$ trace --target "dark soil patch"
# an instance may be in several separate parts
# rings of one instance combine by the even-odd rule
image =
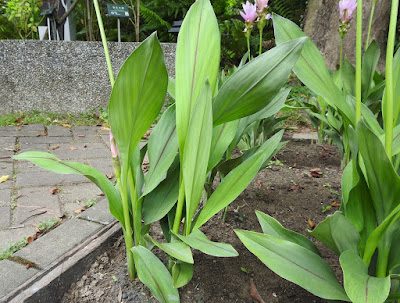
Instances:
[[[308,220],[318,223],[338,208],[334,207],[323,213],[322,209],[335,202],[339,203],[340,182],[341,178],[340,157],[338,150],[330,146],[311,145],[307,142],[290,141],[278,154],[270,167],[260,172],[249,186],[230,206],[225,223],[221,223],[222,212],[215,216],[201,229],[211,240],[232,244],[239,253],[238,258],[216,258],[194,251],[195,267],[194,277],[191,282],[180,290],[181,302],[258,302],[249,296],[251,278],[265,302],[293,303],[298,302],[310,303],[326,301],[316,297],[299,287],[281,278],[271,271],[244,247],[234,233],[233,229],[241,229],[261,231],[254,210],[258,210],[277,218],[283,225],[307,236]],[[157,302],[139,281],[130,282],[127,278],[124,244],[122,238],[95,262],[92,267],[78,282],[73,284],[70,290],[64,297],[63,302]],[[338,259],[321,244],[317,244],[326,260],[338,272]],[[310,170],[320,168],[321,178],[312,177]],[[160,230],[155,226],[154,231],[156,238]],[[160,257],[165,258],[163,252],[157,252]]]

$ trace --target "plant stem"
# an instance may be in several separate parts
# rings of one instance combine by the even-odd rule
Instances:
[[[134,240],[135,246],[141,245],[142,241],[141,231],[142,225],[141,226],[142,215],[141,217],[142,211],[142,199],[138,199],[137,194],[136,187],[133,178],[132,172],[130,169],[129,172],[128,179],[131,198],[132,208],[133,222],[134,236]]]
[[[362,0],[358,0],[357,5],[357,23],[356,46],[356,107],[355,120],[355,124],[357,124],[361,117],[361,73],[362,51]]]
[[[344,36],[342,35],[340,35],[340,63],[339,61],[340,74],[342,74],[343,57],[343,44]]]
[[[264,30],[260,29],[260,40],[259,51],[259,55],[263,54],[262,53],[262,39],[263,31]]]
[[[106,36],[105,33],[99,6],[98,0],[93,0],[95,8],[98,23],[100,31],[102,41],[105,55],[110,82],[112,88],[114,85],[114,77],[109,53],[108,49]]]
[[[185,198],[185,192],[183,178],[181,174],[180,183],[179,193],[177,207],[175,215],[174,223],[173,228],[173,232],[177,234],[179,233],[179,229],[181,221],[182,216],[182,212]]]
[[[248,54],[249,58],[249,63],[251,59],[250,42],[250,37],[247,37],[247,44],[249,55]]]
[[[387,246],[389,247],[384,248],[384,249],[380,247],[378,250],[378,256],[377,263],[376,276],[379,278],[383,278],[387,276],[387,268],[390,251],[391,245]]]
[[[397,17],[399,4],[399,0],[392,0],[391,12],[389,30],[387,47],[386,60],[386,104],[384,107],[385,111],[384,115],[385,141],[385,146],[386,152],[390,161],[392,161],[392,152],[393,130],[393,101],[394,97],[393,76],[393,59],[396,30]]]
[[[373,18],[376,2],[377,1],[373,0],[370,16],[368,31],[365,47],[365,49],[367,49],[369,45],[369,43],[371,31],[372,24]]]

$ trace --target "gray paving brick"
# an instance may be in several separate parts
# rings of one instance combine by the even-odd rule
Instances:
[[[28,151],[37,151],[48,152],[49,150],[49,145],[45,143],[32,144],[26,143],[24,144],[19,144],[19,146],[20,150],[17,153],[19,154]]]
[[[79,219],[72,219],[57,227],[49,233],[41,237],[23,249],[13,255],[16,256],[27,259],[34,262],[41,267],[44,267],[54,261],[68,251],[84,241],[87,238],[92,235],[100,229],[103,225]]]
[[[72,135],[70,129],[67,127],[65,127],[57,125],[49,125],[48,127],[47,125],[48,136],[51,137],[55,137],[53,136],[60,137],[68,137],[72,138]]]
[[[42,172],[47,171],[42,168],[34,164],[29,161],[23,160],[18,160],[17,162],[16,160],[17,166],[17,172],[20,173],[31,173]]]
[[[16,137],[4,137],[0,136],[0,146],[3,147],[12,146],[14,145],[16,141]]]
[[[18,134],[19,137],[36,137],[44,134],[45,133],[45,129],[43,125],[41,124],[29,124],[31,125],[26,125],[22,126],[20,131]]]
[[[18,135],[19,133],[19,131],[17,127],[0,127],[0,137],[14,137]]]
[[[58,149],[51,152],[53,154],[57,157],[62,160],[75,160],[79,159],[98,158],[111,158],[110,153],[110,152],[105,149],[88,149],[80,148],[82,149],[72,150],[62,150]]]
[[[104,198],[99,195],[103,192],[95,185],[91,183],[86,183],[88,184],[84,184],[72,186],[62,186],[59,195],[60,201],[62,205],[62,209],[64,213],[73,214],[75,210],[76,210],[84,206],[88,200],[96,201]]]
[[[108,200],[106,199],[102,199],[102,200],[98,202],[90,208],[80,214],[78,217],[81,218],[106,225],[110,223],[115,219],[112,215],[109,210]]]
[[[104,174],[110,175],[114,171],[113,166],[112,159],[89,159],[87,164],[98,170]]]
[[[35,227],[31,226],[13,226],[18,228],[0,230],[0,250],[4,247],[6,247],[9,243],[14,242],[16,242],[24,239],[27,237],[35,234]]]
[[[52,186],[64,184],[91,182],[85,177],[80,175],[71,175],[57,174],[52,172],[46,171],[41,172],[29,173],[17,173],[16,187],[23,187],[46,186]]]
[[[26,281],[37,273],[39,271],[31,267],[27,270],[25,265],[19,264],[15,262],[12,262],[8,260],[2,260],[0,263],[0,298],[5,296],[17,287]]]
[[[66,143],[71,142],[73,141],[72,137],[57,137],[45,136],[42,136],[38,137],[21,137],[19,140],[20,144],[32,143],[36,144],[45,143],[53,144],[55,145],[61,143]]]
[[[0,192],[0,206],[5,205],[9,205],[11,201],[11,190],[10,188],[8,189],[1,189]]]
[[[0,207],[0,228],[5,228],[10,226],[11,222],[11,211],[10,206],[6,206],[4,207]]]

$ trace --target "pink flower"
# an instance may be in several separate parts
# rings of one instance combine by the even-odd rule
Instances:
[[[268,6],[268,4],[269,0],[256,0],[256,5],[259,12],[262,13]]]
[[[339,1],[340,19],[343,21],[350,21],[352,18],[353,11],[356,9],[357,5],[357,0],[341,0]]]
[[[242,16],[246,23],[252,24],[257,17],[256,6],[248,1],[246,1],[246,4],[242,4],[244,12],[240,11],[241,16]]]
[[[113,158],[117,158],[118,156],[118,150],[116,144],[116,142],[114,138],[113,134],[110,129],[110,145],[111,153]]]

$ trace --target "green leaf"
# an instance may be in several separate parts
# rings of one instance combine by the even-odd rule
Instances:
[[[167,171],[176,157],[178,149],[178,141],[176,132],[175,115],[175,105],[171,105],[164,113],[149,137],[148,146],[148,154],[150,165],[147,175],[145,177],[145,183],[146,187],[143,195],[145,195],[152,191],[162,180],[164,178]]]
[[[131,249],[133,254],[136,267],[139,279],[147,286],[149,287],[152,293],[159,301],[164,303],[175,302],[180,302],[178,290],[173,287],[173,281],[172,277],[162,262],[149,250],[142,246],[136,246]]]
[[[146,225],[157,221],[162,219],[171,209],[176,203],[178,198],[179,190],[179,162],[177,157],[176,163],[172,164],[170,170],[168,171],[167,178],[160,183],[154,190],[144,197],[143,206],[142,210],[144,222]]]
[[[340,255],[340,263],[343,270],[345,291],[353,303],[384,303],[389,294],[390,288],[390,277],[380,278],[373,277],[368,275],[368,269],[366,265],[356,252],[352,251],[346,251]]]
[[[195,249],[199,250],[204,253],[212,256],[223,257],[234,257],[239,256],[237,252],[230,244],[214,242],[209,240],[200,230],[195,230],[187,236],[180,235],[175,233],[173,234],[188,245]]]
[[[263,108],[271,102],[278,93],[286,81],[301,52],[305,39],[303,38],[286,43],[274,48],[251,61],[236,72],[226,81],[219,91],[213,103],[213,117],[214,125],[218,125],[227,122],[235,120],[255,113]]]
[[[338,255],[347,250],[358,252],[358,246],[360,242],[360,236],[357,229],[354,226],[341,212],[336,212],[332,215],[328,215],[326,219],[316,226],[314,230],[310,232],[311,235],[319,240],[332,250]]]
[[[162,243],[158,242],[154,239],[148,235],[145,235],[146,239],[150,240],[152,243],[165,252],[169,255],[177,259],[187,263],[193,264],[194,262],[192,254],[190,247],[183,242],[176,240],[170,243]]]
[[[343,61],[342,69],[342,73],[338,73],[342,76],[342,80],[345,92],[346,92],[354,96],[356,95],[355,88],[355,76],[356,72],[354,67],[349,61],[346,57]]]
[[[331,106],[340,110],[354,126],[355,117],[354,109],[348,104],[343,96],[332,80],[331,78],[323,57],[318,49],[309,38],[305,44],[304,44],[302,52],[293,70],[301,81],[316,94],[324,97]],[[306,36],[296,24],[289,20],[275,14],[273,17],[274,32],[277,45],[278,45],[297,38]]]
[[[194,214],[200,201],[201,196],[203,189],[207,171],[207,167],[209,159],[212,135],[212,110],[211,106],[212,100],[211,88],[207,80],[195,108],[189,126],[183,154],[182,167],[184,181],[186,200],[186,217],[188,221]]]
[[[275,219],[270,216],[263,213],[259,211],[256,211],[256,214],[264,234],[267,234],[276,238],[292,242],[297,244],[313,252],[318,255],[320,255],[320,252],[312,241],[302,235],[290,230],[286,229]]]
[[[193,264],[186,263],[178,261],[172,266],[172,272],[173,282],[174,288],[179,288],[184,286],[188,283],[189,283],[193,276],[194,271],[193,266]]]
[[[171,98],[175,100],[176,99],[175,94],[175,79],[171,77],[170,78],[169,76],[168,81],[167,91]]]
[[[73,174],[84,175],[101,189],[107,197],[109,204],[109,208],[111,213],[116,219],[120,221],[122,226],[124,226],[124,219],[122,207],[121,197],[118,191],[108,179],[105,175],[93,168],[87,165],[79,163],[62,161],[55,156],[51,154],[43,152],[32,151],[13,156],[13,159],[20,160],[27,160],[47,170],[61,174]]]
[[[220,61],[220,34],[217,20],[209,0],[198,0],[190,8],[183,22],[179,33],[176,51],[175,73],[176,75],[175,85],[177,122],[177,130],[178,134],[180,151],[183,152],[188,127],[195,105],[201,94],[206,79],[208,79],[212,95],[215,90],[218,76]]]
[[[154,32],[130,55],[121,68],[112,91],[109,104],[109,118],[113,134],[114,134],[124,168],[127,170],[129,157],[134,151],[140,139],[150,126],[158,114],[164,102],[168,81],[168,77],[164,61],[163,53],[160,44]]]
[[[364,100],[369,96],[369,91],[372,86],[373,77],[380,57],[380,49],[378,45],[374,39],[368,47],[364,54],[362,58],[362,100]]]
[[[335,274],[328,264],[318,255],[303,247],[292,242],[276,238],[270,235],[247,231],[239,230],[235,230],[235,232],[244,245],[266,265],[270,269],[280,276],[300,286],[315,295],[325,299],[349,301],[342,287],[337,280]]]
[[[213,128],[210,155],[207,171],[211,171],[220,161],[225,152],[229,145],[232,141],[237,131],[239,120],[226,123],[217,126]]]
[[[228,205],[239,196],[241,192],[245,189],[260,169],[262,165],[275,151],[283,135],[283,130],[272,137],[261,146],[257,151],[257,152],[231,171],[222,181],[210,197],[204,207],[201,211],[193,227],[193,230],[197,229],[209,220],[213,216]]]
[[[393,59],[393,77],[394,97],[394,115],[394,119],[395,125],[398,124],[398,116],[400,113],[400,47],[396,52]]]

